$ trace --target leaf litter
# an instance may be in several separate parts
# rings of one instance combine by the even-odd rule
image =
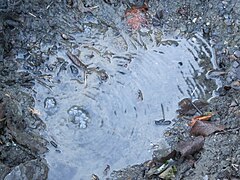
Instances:
[[[190,140],[183,140],[177,143],[174,150],[173,150],[166,156],[162,157],[159,159],[154,159],[150,162],[154,164],[154,168],[147,172],[148,177],[152,177],[154,175],[159,175],[159,177],[165,172],[170,169],[174,167],[175,167],[176,163],[184,160],[187,159],[200,151],[204,146],[205,137],[210,135],[215,132],[223,131],[225,126],[217,125],[207,121],[211,120],[211,119],[214,114],[214,113],[209,112],[205,113],[202,113],[200,109],[208,104],[203,101],[194,101],[198,103],[194,104],[191,99],[187,98],[186,98],[180,102],[179,105],[181,109],[179,110],[179,114],[184,115],[189,115],[191,114],[192,116],[197,112],[201,114],[202,115],[195,116],[191,119],[191,123],[187,125],[191,126],[190,133],[190,135],[198,136]]]
[[[225,130],[223,126],[213,124],[209,122],[199,121],[197,120],[192,127],[190,131],[190,135],[191,134],[195,136],[208,136],[213,133],[216,132]]]

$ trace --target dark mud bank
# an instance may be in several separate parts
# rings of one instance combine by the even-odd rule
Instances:
[[[240,115],[239,99],[240,79],[240,57],[239,40],[240,34],[239,25],[240,4],[238,0],[219,1],[215,0],[205,1],[177,1],[173,2],[157,1],[74,1],[42,1],[12,1],[0,2],[0,139],[0,179],[55,179],[60,174],[47,174],[54,166],[56,170],[65,169],[67,175],[61,177],[90,179],[89,174],[80,176],[74,164],[67,166],[60,163],[55,166],[53,158],[57,157],[56,162],[64,162],[66,152],[74,153],[79,147],[77,143],[73,146],[63,143],[68,141],[63,137],[71,138],[67,132],[55,137],[49,131],[55,132],[47,127],[52,124],[58,130],[68,130],[62,126],[71,127],[74,135],[86,128],[90,139],[91,132],[87,127],[99,129],[114,117],[120,122],[122,116],[128,119],[141,120],[139,124],[145,127],[141,137],[157,135],[157,129],[148,130],[151,126],[143,121],[150,117],[154,125],[155,114],[162,113],[162,104],[153,98],[154,105],[148,105],[148,111],[152,115],[142,113],[139,107],[122,108],[122,104],[110,105],[117,110],[108,112],[110,100],[103,102],[105,108],[99,108],[98,102],[107,97],[99,95],[99,91],[106,93],[109,87],[115,86],[121,90],[123,84],[115,85],[113,81],[117,80],[121,83],[123,75],[127,75],[135,80],[135,85],[131,80],[125,81],[129,88],[121,92],[132,94],[128,104],[138,104],[152,94],[160,98],[154,90],[145,94],[145,84],[138,83],[137,75],[141,77],[146,69],[142,68],[156,62],[152,52],[162,54],[159,50],[153,49],[159,45],[166,47],[183,46],[189,48],[196,59],[215,60],[211,63],[200,62],[200,69],[196,81],[201,84],[195,90],[196,85],[189,80],[193,88],[183,96],[193,99],[201,99],[204,105],[190,106],[184,107],[179,111],[181,116],[169,121],[173,114],[169,113],[176,110],[174,105],[168,107],[166,113],[167,122],[175,122],[171,128],[162,132],[171,148],[164,148],[154,151],[152,160],[117,171],[108,165],[103,167],[93,166],[97,170],[92,172],[92,179],[104,178],[119,179],[239,179],[240,163],[239,137]],[[206,112],[213,113],[210,122],[225,128],[200,138],[199,144],[183,157],[171,154],[178,146],[178,142],[199,140],[199,136],[197,137],[190,135],[189,119]],[[191,39],[196,33],[202,37],[203,47],[199,52],[197,45],[193,49],[180,43],[181,38]],[[58,105],[64,102],[64,90],[75,90],[72,96],[81,99],[83,107],[76,104]],[[89,87],[91,93],[85,92],[95,104],[97,108],[91,110],[87,99],[79,95],[78,91],[83,92]],[[68,121],[61,119],[57,125],[52,119],[60,118],[54,114],[61,114],[66,108],[66,113],[73,113]],[[129,142],[124,140],[124,148],[119,146],[116,151],[122,157],[128,157],[120,149],[129,148]],[[130,144],[134,150],[132,156],[147,158],[139,153],[139,146]],[[146,54],[147,63],[141,63],[141,51],[151,50]],[[90,149],[94,157],[105,160],[102,155],[96,156],[98,149]],[[167,158],[169,167],[161,170],[167,159],[160,159],[169,153]],[[108,154],[109,146],[105,147],[101,142],[98,146]],[[45,159],[50,153],[55,154],[49,164]],[[176,69],[189,61],[176,61]],[[131,21],[137,12],[141,14],[137,19],[138,23]],[[119,138],[111,132],[109,144],[113,144],[111,139]],[[80,149],[82,153],[89,157],[88,149]],[[82,57],[84,61],[73,61],[74,57]],[[118,135],[125,134],[128,130],[121,131],[117,130]],[[107,117],[102,121],[99,117],[101,113]],[[189,63],[188,69],[197,67],[193,64]],[[213,88],[215,97],[205,103],[211,97]],[[125,129],[124,123],[115,128]],[[210,51],[206,44],[210,44],[214,52]],[[67,82],[77,82],[72,86],[68,86]],[[108,95],[116,94],[113,88]],[[180,101],[178,94],[173,101]],[[163,40],[163,36],[175,38]],[[133,128],[131,133],[142,128]],[[71,99],[72,103],[78,103],[74,98]],[[140,63],[134,66],[132,60]],[[111,51],[107,50],[111,41]],[[91,162],[82,166],[91,166]],[[80,133],[78,138],[84,139]],[[135,126],[133,122],[128,126]],[[116,64],[112,61],[117,58]],[[149,143],[143,140],[138,142]],[[117,53],[122,53],[120,58]],[[133,74],[138,69],[139,73]],[[111,128],[111,123],[106,125]],[[123,100],[119,97],[118,102]],[[88,147],[86,142],[83,146]],[[157,80],[151,83],[156,84]],[[129,116],[125,115],[129,111]]]

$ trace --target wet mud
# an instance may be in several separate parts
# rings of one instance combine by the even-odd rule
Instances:
[[[35,1],[3,1],[0,5],[0,77],[1,83],[0,100],[0,175],[1,179],[120,179],[228,179],[239,178],[239,87],[239,10],[239,1],[191,1],[187,2],[177,1],[173,3],[158,1],[63,1]],[[179,160],[175,156],[163,170],[161,163],[155,160],[168,155],[182,141],[195,142],[195,138],[190,135],[189,119],[206,112],[214,114],[210,121],[224,126],[224,131],[211,134],[203,139],[199,138],[201,143]]]

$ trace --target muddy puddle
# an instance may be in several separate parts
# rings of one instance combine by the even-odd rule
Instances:
[[[34,89],[34,95],[36,102],[35,108],[40,112],[40,116],[46,124],[47,130],[45,136],[51,142],[46,158],[50,166],[49,179],[89,179],[93,173],[101,177],[107,177],[105,171],[117,169],[142,162],[151,158],[153,150],[166,147],[163,134],[164,130],[169,127],[172,119],[176,116],[175,112],[181,99],[188,97],[195,99],[202,98],[208,98],[212,96],[212,90],[206,88],[205,67],[211,67],[215,60],[210,46],[197,34],[191,35],[188,39],[184,38],[164,37],[160,33],[148,32],[143,35],[138,33],[130,35],[126,33],[116,34],[109,32],[103,33],[86,31],[86,33],[73,33],[69,35],[62,34],[61,45],[57,46],[42,45],[41,52],[51,55],[39,71]],[[71,60],[71,56],[79,59],[83,64],[79,66]],[[155,123],[158,121],[164,118],[163,123]]]

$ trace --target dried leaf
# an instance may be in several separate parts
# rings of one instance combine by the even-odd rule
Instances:
[[[145,14],[148,9],[147,5],[146,4],[141,7],[137,7],[133,6],[132,8],[127,10],[125,14],[127,20],[127,24],[133,29],[136,30],[141,29],[139,28],[143,25],[146,25],[148,22],[146,16],[146,14]]]
[[[176,149],[177,152],[180,152],[181,156],[182,157],[186,157],[190,155],[192,155],[197,152],[201,150],[204,144],[204,137],[202,136],[198,136],[200,137],[196,137],[194,140],[190,141],[183,141],[178,143]]]
[[[224,130],[224,127],[222,126],[218,126],[214,124],[207,122],[200,121],[196,121],[192,128],[190,132],[192,135],[199,136],[199,135],[203,136],[207,136],[215,132]]]
[[[213,114],[209,114],[209,115],[200,116],[196,116],[192,118],[191,123],[190,122],[189,126],[193,126],[196,122],[197,121],[207,121],[211,118]]]
[[[180,116],[185,115],[190,115],[190,116],[194,115],[197,111],[201,109],[207,105],[208,105],[208,103],[202,100],[197,100],[193,102],[192,101],[190,98],[185,98],[181,100],[178,104],[178,106],[181,108],[177,110],[177,114],[178,112]]]

